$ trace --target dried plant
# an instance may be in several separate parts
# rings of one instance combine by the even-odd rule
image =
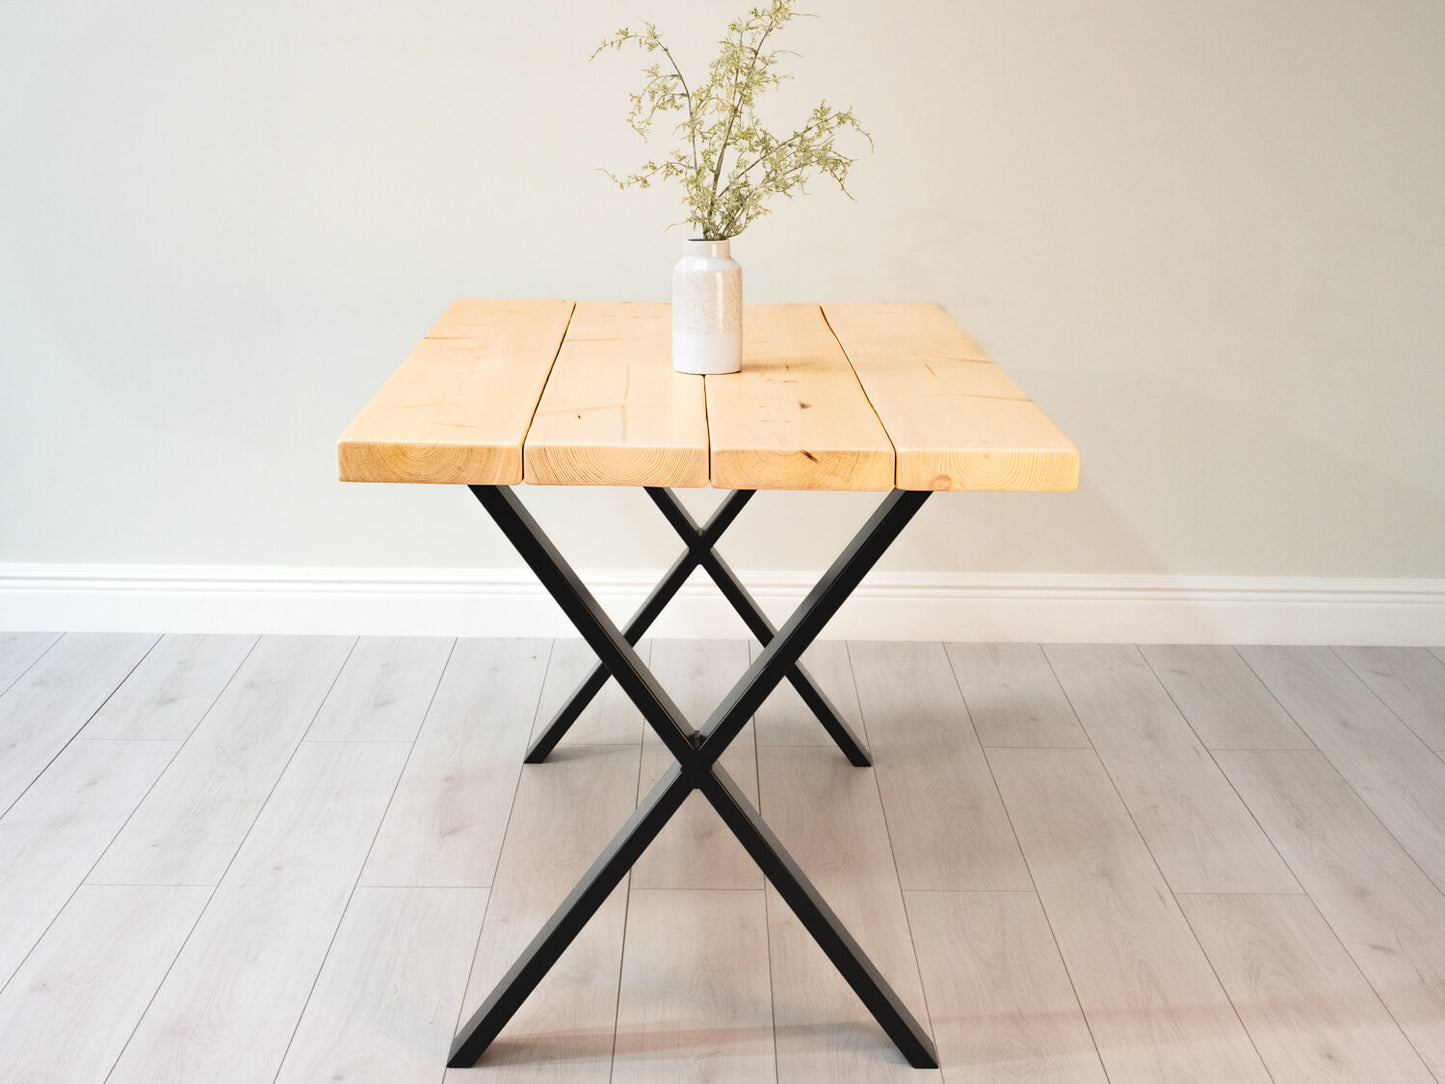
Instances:
[[[768,211],[766,203],[773,195],[796,196],[812,176],[825,173],[847,194],[846,177],[855,160],[834,149],[836,135],[848,128],[873,143],[849,109],[836,110],[823,101],[810,113],[805,124],[782,139],[772,134],[759,122],[754,109],[759,95],[790,77],[775,70],[782,55],[798,55],[783,49],[764,50],[772,35],[794,17],[793,0],[776,0],[769,6],[752,8],[746,16],[731,23],[704,81],[691,88],[653,23],[645,23],[642,33],[623,28],[602,43],[593,55],[630,45],[663,57],[643,70],[647,80],[641,92],[631,95],[630,126],[646,139],[658,114],[682,113],[675,130],[682,143],[659,160],[649,160],[636,172],[620,176],[604,170],[621,189],[633,185],[645,188],[660,180],[677,180],[683,187],[687,219],[707,240],[722,240],[736,235]]]

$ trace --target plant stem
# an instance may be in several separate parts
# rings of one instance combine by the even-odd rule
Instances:
[[[694,122],[693,104],[687,83],[669,49],[659,42],[664,53],[673,67],[674,71],[682,86],[688,107],[688,125],[691,142],[694,170],[698,169],[698,155]]]
[[[729,102],[729,112],[728,121],[715,165],[712,186],[712,193],[709,204],[709,219],[714,209],[718,195],[718,185],[726,150],[730,139],[730,134],[741,106],[740,101],[742,90],[754,72],[762,48],[775,25],[771,20],[765,29],[754,50],[753,58],[743,79],[735,84],[735,99]]]

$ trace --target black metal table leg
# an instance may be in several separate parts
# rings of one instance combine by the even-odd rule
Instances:
[[[701,563],[703,554],[709,552],[755,493],[751,490],[738,490],[729,494],[703,528],[684,538],[687,548],[668,571],[626,625],[623,634],[629,644],[635,645],[680,589],[690,574]],[[542,763],[604,685],[609,675],[605,667],[599,664],[588,675],[544,729],[523,758],[526,763]]]
[[[717,543],[755,491],[747,490],[732,491],[705,525],[700,528],[670,490],[650,486],[646,491],[687,547],[623,629],[628,643],[635,646],[695,568],[702,566],[760,643],[766,647],[777,631],[716,549]],[[853,766],[863,767],[872,764],[863,743],[799,663],[787,673],[787,678]],[[599,664],[572,694],[534,742],[524,758],[527,763],[542,763],[608,680],[607,668]]]
[[[793,669],[803,652],[921,505],[928,493],[894,491],[829,569],[787,623],[774,636],[700,732],[694,731],[633,649],[508,488],[472,486],[477,497],[666,746],[676,762],[456,1038],[448,1065],[455,1068],[472,1065],[691,791],[700,789],[913,1067],[932,1068],[938,1064],[931,1041],[716,760],[764,699]]]
[[[800,663],[794,663],[786,677],[853,766],[868,767],[872,763],[862,743]],[[727,600],[742,618],[755,638],[766,648],[778,632],[721,555],[711,546],[701,557],[702,566]],[[671,491],[659,488],[650,488],[646,491],[684,541],[697,533],[698,527]]]

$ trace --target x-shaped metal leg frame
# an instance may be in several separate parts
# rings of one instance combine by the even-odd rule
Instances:
[[[778,632],[714,547],[755,491],[739,490],[731,492],[707,523],[700,527],[669,489],[649,486],[646,491],[687,547],[622,630],[626,643],[635,646],[695,568],[702,566],[760,643],[766,647]],[[862,743],[800,664],[795,663],[785,676],[852,764],[864,768],[872,763]],[[599,663],[561,708],[527,752],[525,763],[542,763],[609,678],[606,666]]]
[[[508,487],[471,486],[472,491],[639,710],[676,760],[456,1037],[447,1066],[471,1067],[692,791],[700,790],[913,1067],[936,1068],[938,1059],[929,1038],[717,760],[776,686],[926,499],[928,492],[893,490],[698,732],[690,727],[683,714]]]

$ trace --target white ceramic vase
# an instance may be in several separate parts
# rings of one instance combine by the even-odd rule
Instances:
[[[682,257],[673,268],[672,310],[673,322],[673,368],[678,372],[708,375],[740,372],[742,357],[742,274],[740,265],[730,257],[730,241],[684,240]]]

